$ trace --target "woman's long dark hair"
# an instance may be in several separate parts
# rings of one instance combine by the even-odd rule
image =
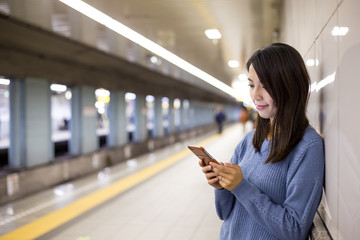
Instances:
[[[253,145],[258,153],[262,144],[267,136],[271,137],[271,142],[268,157],[264,163],[275,163],[283,160],[302,138],[309,122],[306,116],[306,109],[309,95],[310,79],[303,60],[300,54],[292,47],[288,45],[280,43],[275,43],[257,51],[253,55],[247,62],[248,71],[251,64],[255,70],[260,81],[266,90],[272,98],[277,110],[271,125],[270,120],[262,118],[258,115],[256,123],[256,128],[253,139]]]

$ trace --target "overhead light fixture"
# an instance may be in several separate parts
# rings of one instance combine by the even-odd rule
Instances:
[[[165,97],[164,96],[161,100],[162,105],[161,103],[163,109],[165,109],[169,108],[169,98]]]
[[[97,89],[95,91],[95,95],[98,97],[105,97],[110,96],[110,91],[107,90],[102,88]]]
[[[126,92],[128,93],[125,93],[125,100],[128,102],[132,100],[135,100],[136,98],[136,94],[130,92]]]
[[[72,98],[72,94],[70,90],[67,90],[65,93],[65,97],[68,101],[69,100]]]
[[[101,24],[128,39],[136,43],[160,57],[168,61],[213,86],[236,98],[237,93],[231,87],[212,76],[179,57],[166,49],[147,38],[100,11],[86,3],[80,0],[58,0],[72,8],[87,16],[100,24]]]
[[[228,66],[232,68],[236,68],[239,67],[239,62],[236,60],[232,60],[228,61]]]
[[[181,107],[181,103],[180,99],[176,98],[175,97],[173,104],[173,105],[175,109],[179,109]]]
[[[345,36],[349,30],[349,28],[347,27],[343,27],[335,26],[331,32],[332,36]]]
[[[156,64],[158,62],[158,58],[156,56],[152,56],[150,59],[150,61],[154,64]]]
[[[147,95],[145,99],[146,99],[146,102],[154,102],[155,98],[155,97],[151,95]]]
[[[68,88],[64,85],[58,84],[51,84],[50,87],[51,90],[57,92],[65,92],[67,89]]]
[[[9,85],[10,84],[10,80],[9,79],[1,78],[0,79],[0,85]]]
[[[205,29],[205,34],[208,38],[213,40],[216,39],[221,39],[222,36],[220,32],[218,31],[220,30],[214,29],[207,29],[206,31]]]
[[[149,58],[151,63],[157,65],[161,65],[161,59],[159,59],[159,58],[155,56],[152,56]]]
[[[101,101],[97,101],[96,103],[95,101],[95,107],[98,108],[104,108],[105,107],[105,103]]]

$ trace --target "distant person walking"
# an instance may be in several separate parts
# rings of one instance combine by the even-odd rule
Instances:
[[[222,107],[218,107],[216,112],[215,119],[216,122],[218,126],[218,133],[221,134],[223,130],[223,124],[226,118],[225,113],[224,115]]]

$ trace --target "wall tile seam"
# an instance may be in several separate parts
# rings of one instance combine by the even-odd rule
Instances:
[[[335,9],[333,11],[329,18],[328,18],[326,22],[318,34],[315,38],[315,39],[311,45],[308,49],[304,56],[305,59],[306,57],[309,53],[322,33],[323,33],[324,30],[327,26],[330,21],[338,10],[341,5],[342,4],[344,0],[341,0],[337,5]]]

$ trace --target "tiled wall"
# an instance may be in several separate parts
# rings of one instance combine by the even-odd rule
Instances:
[[[326,156],[326,168],[325,191],[322,203],[327,211],[321,214],[331,234],[334,239],[359,239],[360,233],[360,128],[360,107],[358,102],[360,97],[360,0],[284,0],[281,40],[293,46],[299,50],[305,60],[314,59],[314,66],[308,66],[309,71],[313,85],[308,110],[308,116],[312,125],[324,135]],[[343,36],[333,36],[332,32],[335,27],[348,27],[348,32]]]

